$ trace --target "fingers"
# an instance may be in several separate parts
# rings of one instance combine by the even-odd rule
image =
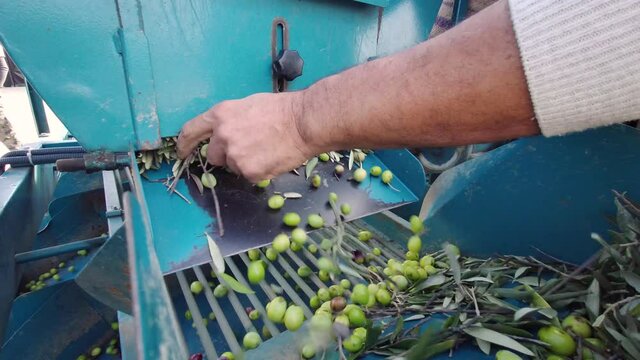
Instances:
[[[226,162],[227,157],[225,149],[220,143],[213,139],[209,144],[207,148],[207,160],[210,164],[218,166],[227,166],[227,160]]]
[[[183,126],[178,138],[177,149],[179,158],[183,159],[191,153],[201,141],[211,137],[213,133],[212,125],[205,117],[203,113],[188,122]]]

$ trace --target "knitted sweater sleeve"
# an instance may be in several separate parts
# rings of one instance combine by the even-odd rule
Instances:
[[[543,134],[548,137],[631,120],[640,119],[640,0],[509,0],[512,21],[535,114]]]

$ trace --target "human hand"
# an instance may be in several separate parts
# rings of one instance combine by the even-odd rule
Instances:
[[[261,180],[273,178],[282,173],[292,170],[314,155],[301,134],[298,123],[302,105],[302,91],[276,94],[262,93],[253,95],[243,99],[226,101],[219,103],[185,124],[179,136],[177,145],[179,158],[185,158],[205,139],[210,138],[207,153],[207,161],[212,165],[226,166],[236,173],[255,183]]]

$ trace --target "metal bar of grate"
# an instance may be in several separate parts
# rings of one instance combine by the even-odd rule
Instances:
[[[306,318],[310,319],[313,314],[310,309],[307,303],[303,301],[297,293],[277,270],[273,264],[267,259],[265,255],[261,251],[261,256],[262,260],[268,264],[267,269],[274,278],[294,303],[302,308]],[[280,258],[280,254],[278,257]]]
[[[255,328],[252,322],[249,318],[243,306],[239,300],[236,293],[228,286],[229,290],[228,295],[227,294],[229,300],[244,328],[246,332],[251,331],[255,331]],[[246,283],[242,274],[233,274],[236,275],[236,279],[241,282],[246,284]],[[224,259],[227,264],[233,263],[230,257]],[[221,283],[224,280],[220,279]]]
[[[203,322],[203,319],[186,279],[182,271],[178,271],[176,274],[182,292],[192,316],[197,333],[204,348],[207,358],[214,359],[218,356],[210,336]]]
[[[277,296],[271,287],[264,281],[260,282],[259,285],[265,293],[269,299],[269,300],[273,300]],[[239,255],[242,260],[245,264],[246,267],[248,268],[250,261],[245,253],[240,253]]]
[[[297,271],[292,268],[284,258],[284,254],[280,254],[277,260],[284,270],[289,274],[291,278],[310,299],[315,293],[305,282],[297,273]]]
[[[345,230],[352,234],[356,238],[360,229],[365,229],[372,232],[375,236],[369,241],[371,242],[379,247],[383,253],[388,252],[392,254],[392,256],[386,256],[389,257],[400,258],[404,258],[405,255],[398,250],[398,249],[391,244],[392,241],[372,228],[359,224],[357,228],[355,224],[350,223],[346,223]],[[359,223],[362,221],[355,220]],[[382,242],[381,239],[387,240]]]
[[[272,335],[276,335],[280,333],[276,326],[270,321],[266,315],[266,310],[261,303],[255,294],[246,294],[253,307],[258,311],[263,319],[264,324],[268,329]],[[244,286],[250,287],[241,273],[239,269],[233,260],[230,258],[228,259],[231,260],[226,262],[237,280],[241,282]]]
[[[305,266],[307,266],[305,262],[301,259],[298,257],[296,253],[290,250],[287,250],[287,253],[292,260],[300,267]],[[315,272],[312,272],[310,276],[309,277],[314,284],[319,288],[323,288],[327,286],[319,279]],[[303,253],[306,249],[303,248]]]
[[[208,284],[204,288],[206,298],[210,306],[216,317],[219,326],[227,343],[234,354],[240,353],[242,350],[221,308],[213,294],[213,293],[204,274],[199,266],[195,266],[193,269],[199,281],[204,284]],[[217,357],[213,357],[210,359],[214,359]]]

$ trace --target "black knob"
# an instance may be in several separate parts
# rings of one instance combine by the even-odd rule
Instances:
[[[304,61],[296,50],[290,50],[286,49],[280,51],[276,59],[273,63],[273,70],[276,77],[285,79],[287,81],[291,81],[301,75],[303,70]]]

